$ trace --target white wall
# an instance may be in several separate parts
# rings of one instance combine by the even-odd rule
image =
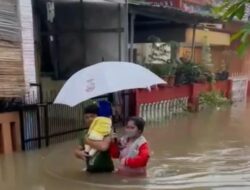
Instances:
[[[33,20],[32,5],[31,0],[18,0],[19,14],[21,28],[21,32],[22,52],[23,63],[24,73],[25,83],[26,89],[26,93],[31,93],[36,96],[37,92],[37,88],[35,87],[30,87],[30,83],[35,83],[37,82],[36,73],[35,59],[34,46],[34,41],[33,24]]]

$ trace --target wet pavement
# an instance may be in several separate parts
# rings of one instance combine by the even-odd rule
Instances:
[[[186,114],[161,123],[150,124],[145,131],[145,135],[150,143],[152,151],[152,155],[148,170],[148,178],[128,178],[111,174],[88,174],[81,171],[85,164],[73,157],[73,148],[77,142],[69,142],[50,147],[51,148],[24,153],[16,153],[12,155],[0,155],[0,190],[78,190],[82,189],[97,190],[106,188],[109,189],[164,189],[225,190],[250,189],[250,104],[247,106],[241,105],[226,109],[204,111],[196,114]]]

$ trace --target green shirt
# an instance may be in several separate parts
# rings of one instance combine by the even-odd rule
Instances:
[[[86,161],[87,171],[91,173],[111,172],[115,169],[114,168],[113,162],[109,153],[109,151],[102,151],[104,152],[98,151],[94,156]],[[85,130],[79,135],[81,135],[79,138],[79,144],[84,147],[85,139],[85,137],[88,131],[86,130]]]

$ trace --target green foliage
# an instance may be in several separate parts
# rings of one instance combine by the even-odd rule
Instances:
[[[200,104],[210,107],[219,107],[223,106],[230,105],[230,101],[220,93],[216,91],[213,91],[209,92],[201,93],[199,97]]]
[[[164,64],[151,64],[145,65],[146,67],[160,77],[169,76],[174,76],[176,71],[176,68],[175,64],[174,64],[169,60]]]
[[[250,0],[233,0],[235,1],[229,0],[224,0],[224,2],[219,6],[214,8],[213,10],[214,14],[218,15],[219,16],[225,21],[231,21],[235,18],[239,19],[240,21],[243,17],[246,9],[246,3],[250,3]],[[250,44],[248,38],[249,40],[250,32],[250,22],[246,23],[244,27],[232,36],[231,41],[240,40],[241,44],[240,45],[237,49],[239,54],[243,56],[246,51],[246,49],[248,49]]]
[[[177,65],[176,74],[176,84],[180,85],[183,84],[201,83],[210,82],[210,84],[213,80],[213,77],[211,72],[203,65],[190,62],[186,62],[188,63],[182,63]]]
[[[212,57],[210,44],[208,42],[207,36],[204,37],[204,42],[202,46],[202,64],[206,65],[207,67],[211,67],[211,70],[213,66]]]
[[[145,67],[146,67],[154,73],[160,77],[164,76],[164,71],[163,66],[165,65],[161,64],[146,64]]]
[[[240,40],[241,43],[237,50],[240,55],[244,55],[244,54],[249,47],[250,43],[249,44],[250,30],[250,23],[247,23],[242,29],[233,35],[232,34],[231,41]]]
[[[181,45],[177,42],[173,41],[170,42],[171,50],[171,60],[175,65],[177,62],[177,60],[178,50],[180,46]]]
[[[245,5],[246,3],[250,3],[250,0],[224,0],[222,4],[219,6],[214,8],[213,11],[215,14],[219,15],[222,19],[226,21],[231,20],[235,19],[233,18],[238,18],[240,21],[243,17],[245,12]]]

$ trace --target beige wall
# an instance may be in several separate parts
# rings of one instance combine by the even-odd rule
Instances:
[[[198,44],[203,44],[204,42],[204,37],[207,36],[207,40],[209,44],[213,45],[224,46],[229,46],[230,44],[230,34],[226,33],[211,31],[207,31],[196,29],[195,39],[195,43]],[[186,30],[186,43],[187,43],[191,44],[193,39],[193,29],[190,28]]]
[[[250,50],[248,51],[244,57],[239,57],[239,56],[234,48],[235,47],[230,47],[216,46],[212,46],[211,48],[212,60],[215,66],[215,69],[219,69],[221,65],[225,63],[228,65],[229,71],[231,74],[235,73],[239,73],[243,74],[244,73],[249,73],[250,75]],[[201,47],[197,47],[195,49],[194,56],[194,60],[197,64],[202,62],[202,56],[201,58],[202,53],[202,49]],[[191,48],[189,47],[180,48],[180,52],[179,56],[181,57],[185,57],[189,59],[191,55]]]

